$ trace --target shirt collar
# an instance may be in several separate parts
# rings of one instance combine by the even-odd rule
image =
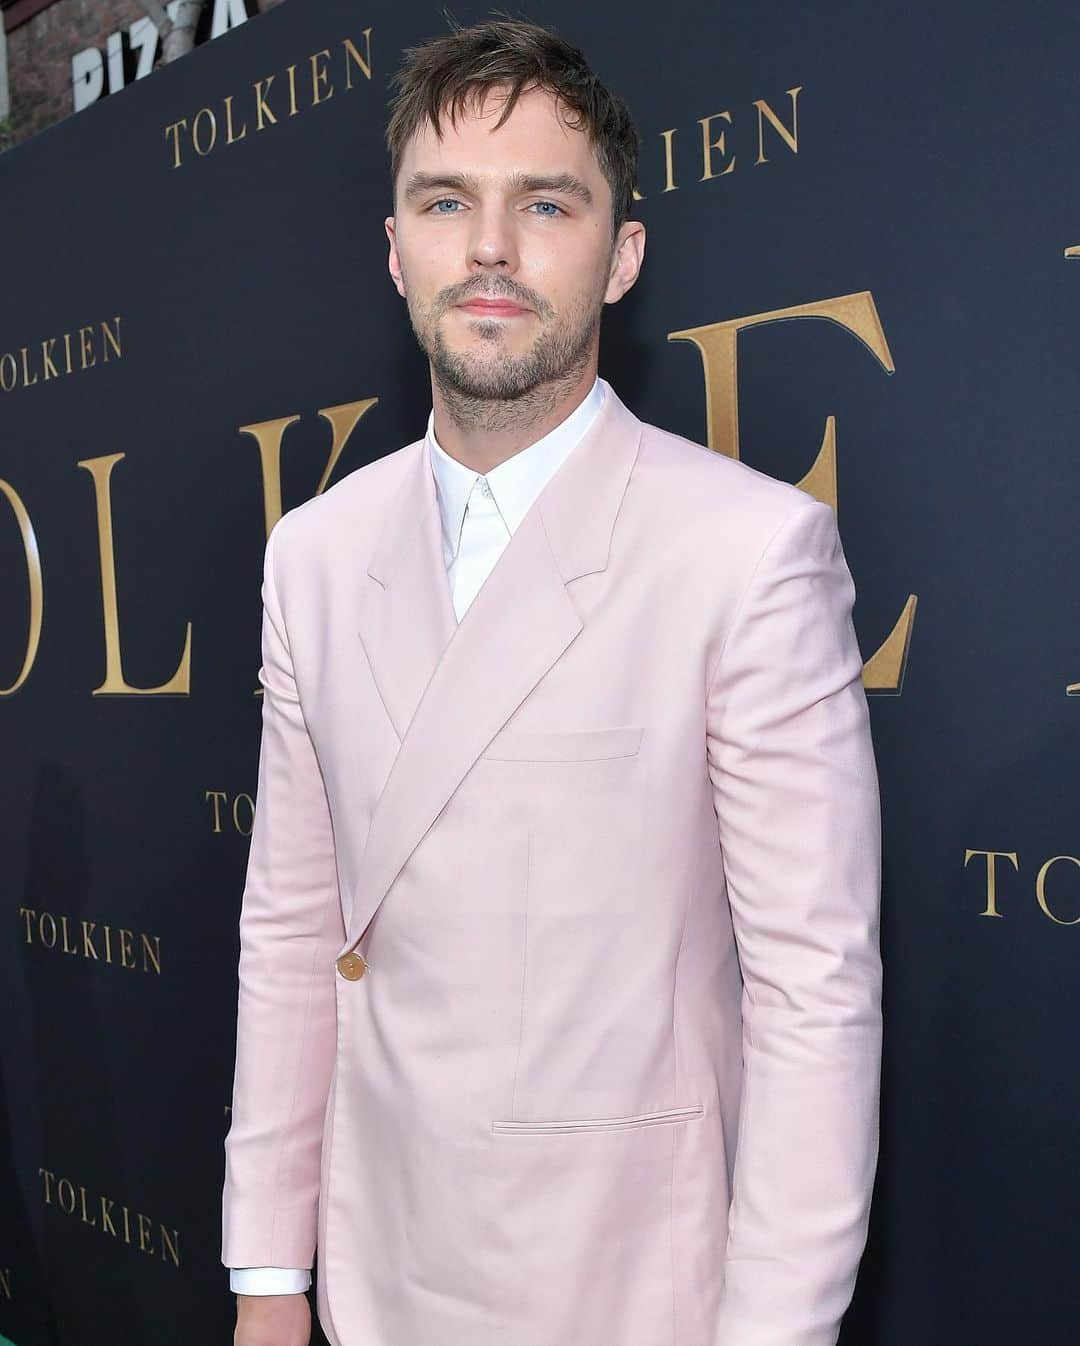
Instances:
[[[605,399],[607,382],[598,376],[585,398],[566,418],[541,438],[511,456],[485,474],[495,502],[510,533],[514,532],[544,486],[589,428]],[[439,445],[434,432],[434,412],[432,408],[428,418],[426,435],[429,457],[436,482],[444,540],[451,556],[456,556],[467,503],[479,474],[452,457]]]

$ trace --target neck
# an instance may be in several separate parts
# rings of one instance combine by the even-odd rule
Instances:
[[[485,473],[543,437],[568,417],[582,402],[596,381],[597,367],[595,361],[565,377],[538,385],[514,399],[489,399],[471,396],[441,385],[432,377],[432,399],[435,435],[439,444],[450,456],[476,472]]]

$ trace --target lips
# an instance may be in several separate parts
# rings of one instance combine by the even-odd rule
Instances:
[[[526,311],[523,307],[507,301],[493,301],[476,299],[465,303],[459,307],[479,313],[510,315],[522,313]]]

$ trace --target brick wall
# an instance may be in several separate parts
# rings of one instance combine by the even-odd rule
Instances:
[[[107,37],[146,15],[138,0],[57,0],[7,34],[10,111],[7,126],[0,122],[0,151],[25,140],[73,113],[71,58],[76,52],[92,46],[104,52]],[[285,0],[247,0],[247,12],[251,18],[276,6]],[[206,0],[199,34],[208,33],[213,0]]]

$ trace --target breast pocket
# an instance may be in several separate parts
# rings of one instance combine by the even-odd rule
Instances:
[[[638,753],[643,735],[643,726],[631,726],[569,731],[537,731],[509,729],[498,734],[483,756],[494,761],[577,762],[633,757]]]
[[[529,834],[529,900],[531,917],[564,920],[563,937],[569,937],[581,921],[598,930],[597,917],[607,920],[634,908],[636,860],[641,837],[645,732],[643,726],[632,725],[561,730],[507,727],[495,737],[481,756],[483,779],[508,823],[524,828]]]

